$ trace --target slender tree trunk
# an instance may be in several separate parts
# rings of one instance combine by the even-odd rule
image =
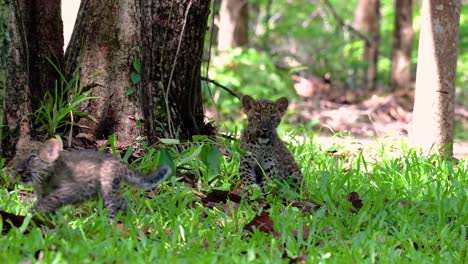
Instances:
[[[144,118],[140,100],[137,95],[139,83],[131,83],[131,74],[139,75],[138,71],[131,65],[139,60],[137,49],[140,36],[138,2],[133,0],[82,0],[74,29],[67,51],[68,66],[67,75],[70,80],[77,71],[80,77],[80,82],[87,90],[91,90],[91,95],[99,98],[86,101],[80,105],[80,110],[94,117],[95,121],[85,118],[79,120],[79,132],[87,134],[87,138],[105,139],[112,134],[116,134],[118,142],[125,146],[131,145],[142,133],[142,128],[136,124]]]
[[[33,0],[11,0],[10,44],[8,51],[8,69],[5,96],[9,101],[4,113],[4,122],[7,131],[7,135],[2,144],[2,149],[7,156],[11,155],[16,140],[21,136],[25,137],[30,135],[31,129],[30,114],[38,108],[46,92],[54,89],[55,81],[59,79],[59,75],[47,59],[48,58],[61,68],[63,53],[63,42],[62,21],[60,15],[60,0],[47,1]]]
[[[209,12],[210,0],[154,0],[141,8],[142,33],[142,82],[141,97],[143,101],[146,131],[151,143],[165,131],[164,137],[173,137],[188,138],[192,135],[206,133],[204,129],[200,73],[205,32],[207,28],[207,20]]]
[[[392,61],[391,74],[390,78],[393,91],[402,90],[407,90],[412,86],[411,65],[411,56],[413,36],[412,19],[412,0],[396,0],[395,5],[395,16],[392,53]]]
[[[458,40],[460,14],[460,1],[444,0],[424,0],[422,6],[422,23],[419,42],[417,74],[416,75],[416,91],[411,134],[410,138],[413,145],[421,146],[425,152],[432,150],[439,150],[447,157],[451,157],[453,152],[455,84]]]
[[[218,49],[221,51],[225,51],[231,48],[239,47],[243,47],[247,46],[248,42],[248,4],[247,0],[222,0],[220,12],[219,28],[218,33]]]
[[[360,0],[355,14],[355,25],[358,30],[368,36],[369,41],[366,43],[363,56],[363,60],[367,61],[368,66],[366,78],[366,88],[371,91],[376,89],[377,71],[378,56],[380,43],[380,0]]]

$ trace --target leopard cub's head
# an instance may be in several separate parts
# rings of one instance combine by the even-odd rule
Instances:
[[[28,139],[20,138],[16,146],[16,154],[11,163],[13,168],[20,177],[23,182],[41,182],[44,175],[58,157],[62,148],[62,144],[56,139],[50,139],[45,142],[33,141]]]
[[[255,100],[249,96],[243,96],[242,101],[243,108],[248,118],[248,123],[247,132],[260,138],[265,139],[270,138],[271,136],[276,134],[276,129],[280,123],[283,116],[286,112],[288,105],[288,99],[285,97],[280,98],[274,102],[266,99]]]

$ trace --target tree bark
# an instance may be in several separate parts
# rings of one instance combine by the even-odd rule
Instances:
[[[29,0],[30,8],[28,14],[29,17],[25,16],[25,22],[28,23],[27,41],[29,52],[29,71],[31,88],[34,89],[34,96],[36,99],[31,101],[33,109],[37,109],[41,104],[43,98],[48,91],[53,91],[57,81],[60,81],[60,75],[54,67],[50,63],[48,59],[54,63],[60,69],[62,69],[63,59],[63,47],[64,43],[63,34],[63,25],[61,17],[61,0],[55,0],[47,1],[39,0]]]
[[[81,4],[75,28],[67,51],[68,65],[74,66],[66,70],[70,77],[80,68],[81,83],[88,89],[92,89],[92,95],[99,97],[82,104],[81,110],[93,116],[96,120],[83,119],[79,120],[80,132],[104,139],[115,133],[120,144],[129,145],[137,140],[146,137],[151,144],[161,137],[180,137],[185,138],[202,132],[203,120],[200,73],[201,59],[209,9],[209,0],[182,1],[162,0],[147,1],[85,0]],[[141,71],[139,72],[131,65],[141,59]],[[140,82],[132,84],[132,74],[137,75]],[[141,53],[135,51],[141,45]],[[129,95],[129,86],[133,92]]]
[[[368,65],[366,77],[366,86],[367,90],[371,91],[376,89],[377,71],[378,56],[380,43],[380,0],[359,0],[355,15],[355,25],[358,30],[368,36],[369,42],[366,42],[363,55],[363,60],[367,61]]]
[[[243,47],[247,46],[248,42],[248,4],[247,0],[222,0],[220,12],[220,18],[218,28],[218,49],[221,51],[225,51],[231,48],[239,47]]]
[[[454,118],[455,85],[460,9],[460,1],[442,0],[424,0],[422,6],[422,24],[420,33],[416,79],[416,88],[415,101],[413,113],[412,130],[410,135],[411,143],[416,146],[420,146],[426,153],[431,150],[439,150],[444,157],[451,157],[453,153]]]
[[[65,74],[69,81],[75,76],[79,76],[79,83],[94,96],[99,98],[83,102],[79,109],[95,117],[95,121],[84,119],[77,120],[79,131],[95,139],[104,139],[115,133],[119,143],[125,146],[145,137],[152,143],[161,136],[187,138],[192,135],[207,133],[203,120],[200,72],[204,40],[210,4],[210,0],[155,0],[149,1],[123,0],[82,0],[75,27],[66,54],[67,60]],[[9,53],[9,73],[7,97],[13,100],[5,113],[6,123],[11,132],[10,150],[20,135],[27,136],[32,131],[29,118],[31,113],[36,110],[43,93],[38,87],[52,87],[48,85],[36,86],[36,82],[48,79],[41,75],[49,75],[48,69],[39,69],[35,66],[35,75],[31,74],[32,64],[46,66],[39,63],[46,55],[41,54],[48,48],[54,50],[63,48],[63,39],[47,38],[54,43],[44,43],[47,35],[60,28],[49,18],[60,14],[59,6],[50,13],[52,1],[45,2],[45,7],[38,6],[43,2],[30,0],[14,0],[11,31],[12,43]],[[31,21],[35,21],[41,28],[33,30]],[[32,38],[40,40],[29,47]],[[62,31],[54,34],[62,36]]]
[[[0,158],[4,155],[3,153],[2,140],[4,136],[4,125],[3,121],[5,108],[5,99],[7,71],[7,57],[10,39],[8,35],[9,29],[10,17],[10,13],[11,13],[9,0],[0,0]]]
[[[406,90],[412,87],[411,64],[411,56],[413,36],[412,19],[412,0],[396,0],[395,5],[394,34],[393,32],[392,62],[391,73],[390,79],[393,91]]]
[[[15,143],[20,136],[29,136],[31,131],[30,114],[38,108],[46,92],[54,89],[55,81],[59,79],[59,75],[52,65],[48,62],[47,57],[60,68],[62,63],[63,53],[63,42],[62,21],[60,15],[60,0],[43,1],[37,0],[11,0],[10,46],[8,52],[8,64],[7,83],[5,96],[9,101],[4,113],[4,121],[8,136],[3,140],[2,149],[7,156],[11,155]]]
[[[139,59],[137,51],[140,35],[139,23],[138,2],[131,0],[120,1],[116,0],[82,0],[72,36],[66,52],[68,60],[67,76],[70,80],[74,74],[79,74],[81,84],[87,90],[91,90],[91,95],[98,98],[81,103],[80,110],[94,117],[95,121],[85,118],[78,120],[79,132],[87,134],[88,138],[99,139],[107,139],[109,135],[115,134],[119,143],[126,146],[131,145],[143,132],[141,127],[136,124],[143,119],[143,112],[141,104],[136,92],[139,88],[139,83],[131,84],[131,74],[139,74],[131,65]],[[136,91],[127,93],[129,89]]]
[[[146,130],[150,142],[154,142],[159,136],[188,138],[192,135],[206,133],[203,118],[202,99],[200,74],[204,39],[209,11],[210,0],[154,0],[141,8],[142,33],[142,82],[141,97],[143,101]]]

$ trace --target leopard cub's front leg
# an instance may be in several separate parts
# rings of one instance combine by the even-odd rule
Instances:
[[[242,155],[240,158],[240,175],[242,183],[244,186],[248,186],[256,183],[256,179],[255,168],[256,164],[252,163],[253,159],[250,154],[245,154],[247,155]]]

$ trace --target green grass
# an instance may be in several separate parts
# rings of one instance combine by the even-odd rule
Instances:
[[[124,188],[130,204],[128,213],[120,218],[124,224],[123,230],[109,224],[101,200],[63,208],[52,217],[55,229],[28,227],[13,229],[0,237],[0,263],[17,263],[29,260],[36,261],[39,255],[42,263],[245,263],[287,263],[302,255],[307,263],[467,263],[466,246],[468,215],[467,209],[468,173],[466,159],[457,165],[440,159],[436,156],[424,157],[402,146],[383,146],[376,156],[366,158],[360,154],[338,157],[331,154],[317,142],[307,143],[298,142],[289,146],[301,165],[305,176],[304,190],[300,195],[301,199],[319,202],[323,205],[317,212],[301,213],[298,208],[283,205],[277,196],[270,194],[266,198],[270,206],[268,210],[277,235],[257,231],[250,233],[242,229],[261,209],[241,201],[238,211],[226,212],[221,204],[212,209],[203,206],[192,187],[177,181],[175,177],[165,183],[156,191],[146,193],[128,188]],[[227,141],[221,145],[232,154],[232,158],[221,157],[220,174],[214,177],[208,177],[209,171],[206,164],[196,157],[184,159],[196,152],[200,145],[195,145],[180,154],[171,153],[177,165],[189,168],[200,178],[197,191],[233,188],[236,182],[239,156],[237,142]],[[31,203],[21,201],[20,192],[31,189],[10,182],[12,188],[0,190],[0,210],[25,215]],[[364,205],[357,213],[352,212],[352,206],[345,198],[352,191],[359,193]],[[402,148],[404,153],[396,158],[387,157],[390,148]],[[293,235],[296,230],[301,233],[303,225],[308,227],[309,236]],[[6,179],[6,170],[0,170],[2,179]],[[146,164],[134,164],[141,168]]]

